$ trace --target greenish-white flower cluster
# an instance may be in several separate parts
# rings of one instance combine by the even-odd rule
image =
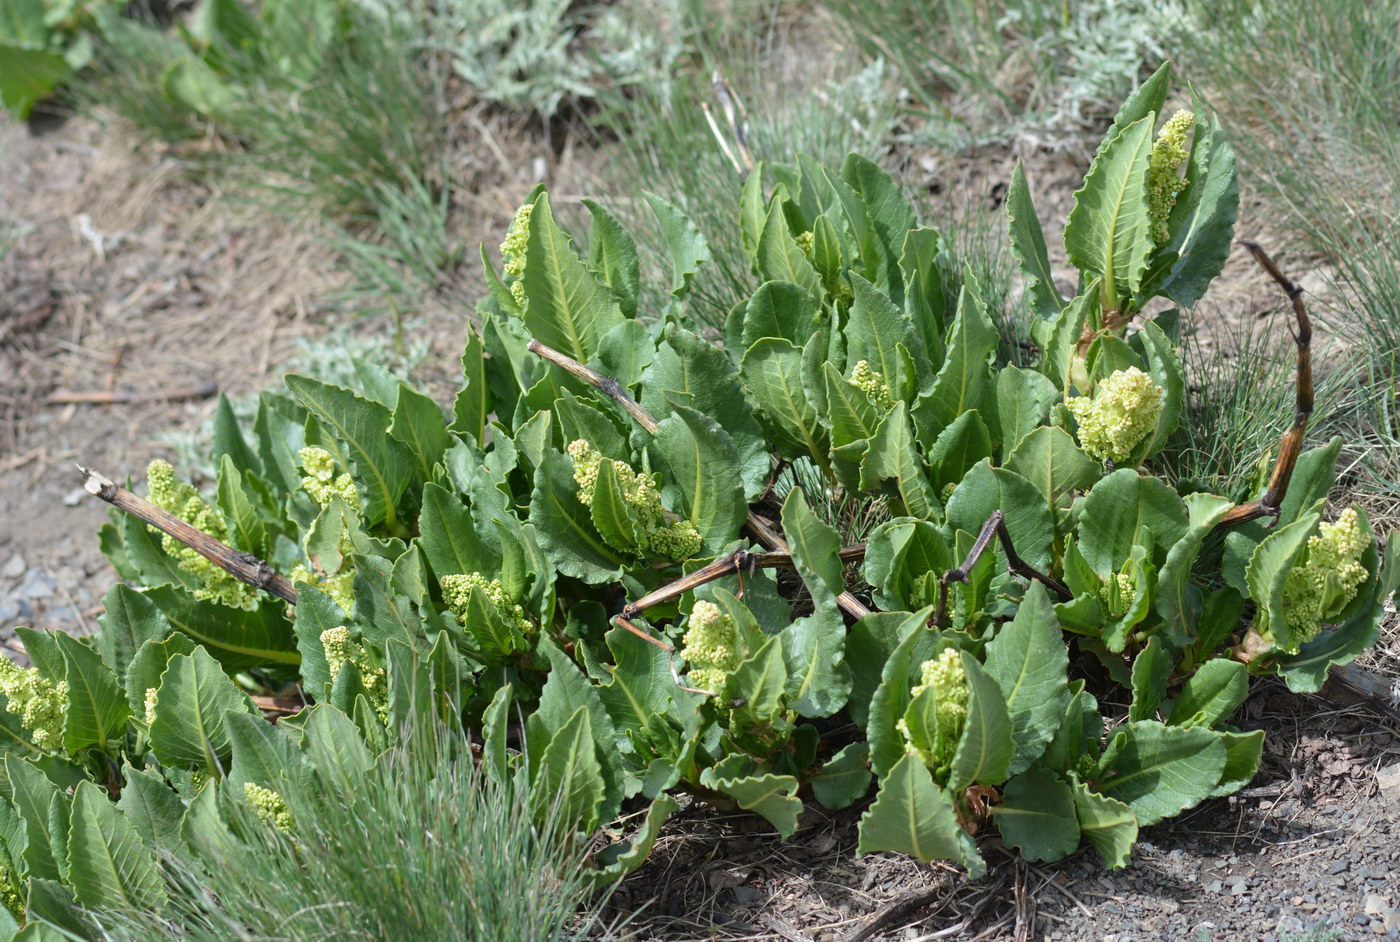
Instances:
[[[958,649],[949,647],[935,658],[922,663],[920,682],[911,690],[911,702],[926,691],[930,691],[935,703],[935,728],[931,731],[934,741],[931,749],[926,750],[916,745],[906,719],[899,720],[896,725],[905,741],[905,749],[908,754],[916,756],[942,780],[950,767],[968,715],[968,691],[966,671]]]
[[[156,713],[158,698],[158,688],[152,687],[146,689],[144,695],[144,716],[146,724],[149,726],[154,723]]]
[[[334,497],[340,497],[349,507],[358,507],[358,500],[353,480],[349,473],[337,473],[338,469],[334,456],[326,450],[315,446],[301,448],[298,454],[303,471],[302,486],[319,507],[328,506]]]
[[[451,574],[443,577],[440,582],[444,600],[450,609],[465,623],[472,593],[480,592],[509,627],[527,637],[535,628],[524,608],[513,600],[499,579],[489,579],[480,572],[467,574]]]
[[[699,599],[693,607],[682,643],[681,655],[688,665],[689,681],[694,687],[717,694],[721,692],[729,674],[738,667],[743,658],[738,631],[733,619],[711,602]]]
[[[260,819],[284,832],[289,832],[292,827],[292,819],[285,799],[276,791],[245,781],[243,789],[245,798],[250,806]]]
[[[1064,403],[1078,423],[1078,438],[1086,453],[1098,460],[1119,462],[1129,457],[1137,446],[1155,430],[1163,409],[1164,397],[1162,388],[1154,383],[1151,377],[1136,367],[1130,367],[1113,373],[1099,384],[1093,397],[1071,397]]]
[[[1294,636],[1294,647],[1315,637],[1323,625],[1336,618],[1355,596],[1368,574],[1360,559],[1367,546],[1367,537],[1355,508],[1347,508],[1334,523],[1323,523],[1309,540],[1303,560],[1288,572],[1282,592],[1286,621]]]
[[[1117,618],[1126,614],[1136,596],[1137,584],[1131,572],[1126,570],[1111,575],[1104,583],[1100,590],[1100,596],[1106,610],[1110,616]]]
[[[37,670],[20,668],[7,658],[0,656],[0,689],[7,701],[6,710],[20,717],[21,724],[30,731],[33,744],[42,750],[53,751],[60,749],[66,716],[68,685],[65,681],[54,682],[41,675]]]
[[[382,721],[388,715],[388,699],[387,680],[384,668],[376,664],[362,644],[353,640],[349,630],[345,625],[323,631],[320,637],[332,682],[336,679],[346,664],[353,663],[357,668],[372,705]]]
[[[26,911],[25,895],[16,874],[8,867],[0,871],[0,901],[15,919],[23,923]]]
[[[1194,121],[1192,112],[1180,109],[1168,120],[1159,133],[1151,151],[1148,174],[1148,200],[1153,239],[1159,245],[1166,243],[1170,237],[1168,221],[1179,195],[1188,184],[1181,170],[1186,163],[1189,137]]]
[[[203,500],[194,486],[176,478],[173,467],[161,458],[149,463],[147,470],[149,499],[157,506],[216,539],[227,543],[229,539],[228,527],[221,511]],[[236,608],[251,609],[257,606],[257,591],[173,537],[162,534],[162,547],[165,553],[176,560],[180,569],[196,577],[200,583],[194,594],[199,598],[213,600]]]
[[[860,360],[855,365],[847,382],[865,392],[875,406],[883,413],[889,413],[894,407],[895,403],[890,386],[882,374],[871,369],[866,360]]]
[[[354,573],[353,568],[347,568],[334,575],[328,575],[312,569],[304,564],[298,563],[293,568],[289,577],[293,583],[300,582],[316,587],[327,594],[346,614],[353,614],[354,606],[353,581]]]
[[[588,441],[580,439],[571,443],[567,450],[574,464],[573,476],[578,486],[578,499],[586,506],[592,507],[601,461],[611,461],[624,500],[631,511],[639,547],[617,546],[612,547],[626,554],[640,550],[641,555],[659,560],[680,561],[692,558],[700,550],[701,538],[691,521],[682,519],[672,520],[663,507],[660,492],[650,476],[636,472],[624,462],[604,458]]]
[[[522,280],[525,268],[530,220],[535,206],[531,203],[522,205],[517,209],[500,248],[503,260],[504,279],[517,303],[523,306],[526,300]]]

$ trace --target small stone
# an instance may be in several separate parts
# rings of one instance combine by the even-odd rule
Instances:
[[[1381,792],[1382,796],[1391,801],[1400,801],[1400,763],[1395,763],[1377,772],[1376,780]]]
[[[1343,858],[1335,861],[1325,871],[1327,875],[1337,875],[1346,872],[1350,869],[1351,864],[1348,859]]]
[[[1204,890],[1209,893],[1217,894],[1222,892],[1224,884],[1219,880],[1213,880],[1204,885]]]
[[[734,896],[736,903],[743,905],[754,903],[761,899],[763,895],[761,891],[745,885],[741,885],[733,888],[732,892]]]
[[[26,600],[11,596],[0,596],[0,626],[9,626],[27,623],[33,615],[33,606]]]
[[[16,579],[23,575],[27,567],[25,559],[20,553],[16,552],[9,559],[0,570],[0,577],[8,579]]]
[[[72,507],[80,505],[88,495],[84,488],[78,487],[66,493],[62,499],[62,503],[66,506]]]
[[[1373,893],[1365,895],[1363,909],[1364,913],[1371,916],[1384,915],[1391,910],[1389,898]]]
[[[17,591],[21,597],[29,599],[45,599],[51,597],[57,589],[57,585],[54,579],[43,570],[36,567],[27,571],[24,581]]]

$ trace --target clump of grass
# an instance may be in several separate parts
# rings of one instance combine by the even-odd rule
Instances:
[[[167,857],[164,868],[173,887],[169,914],[103,911],[93,914],[108,939],[180,938],[217,940],[406,939],[515,939],[547,942],[611,936],[600,920],[584,867],[583,850],[571,835],[548,823],[538,825],[540,803],[527,786],[490,777],[477,765],[464,738],[441,731],[435,736],[409,736],[361,770],[350,762],[318,772],[320,788],[284,790],[292,827],[284,832],[262,821],[241,801],[219,802],[230,827],[225,837],[198,841],[200,857]]]

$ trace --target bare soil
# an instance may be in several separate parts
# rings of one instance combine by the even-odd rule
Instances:
[[[233,396],[272,386],[298,338],[342,327],[325,298],[341,281],[314,224],[233,213],[212,181],[191,181],[173,156],[76,118],[40,137],[15,124],[0,124],[0,225],[19,230],[0,271],[0,643],[20,624],[91,632],[113,574],[98,551],[95,532],[106,512],[78,488],[77,462],[116,478],[141,477],[148,460],[169,453],[157,436],[201,425],[215,404],[207,395],[177,402],[159,398],[110,405],[53,403],[55,392],[160,394],[209,382]],[[1128,870],[1108,872],[1090,851],[1055,864],[1017,863],[987,838],[988,877],[971,883],[955,871],[884,853],[855,858],[858,807],[833,815],[809,809],[795,838],[781,843],[762,820],[691,803],[669,823],[650,861],[614,894],[609,907],[632,939],[892,940],[961,939],[1150,940],[1400,938],[1400,725],[1330,697],[1302,697],[1265,681],[1235,719],[1239,726],[1268,730],[1264,767],[1249,789],[1147,830]],[[1046,229],[1061,227],[1083,168],[1083,156],[1027,147],[954,160],[911,160],[908,166],[994,207],[1017,155],[1025,160]],[[1276,291],[1251,265],[1236,257],[1197,315],[1256,318],[1278,307]],[[455,357],[463,315],[460,297],[425,312],[435,347]],[[491,142],[501,166],[502,193],[527,191],[524,175],[558,175]],[[514,203],[511,197],[477,194],[481,237],[498,240]],[[1400,675],[1394,615],[1377,666]],[[1241,234],[1258,237],[1245,207]]]

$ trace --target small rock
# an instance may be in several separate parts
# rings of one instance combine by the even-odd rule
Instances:
[[[741,905],[744,905],[756,902],[762,898],[763,894],[761,891],[745,885],[741,885],[733,888],[732,892],[736,902]]]
[[[78,487],[68,492],[62,499],[63,504],[70,507],[77,506],[88,496],[87,491],[82,487]]]
[[[1216,894],[1221,893],[1224,885],[1221,880],[1213,880],[1204,885],[1204,890],[1209,893]]]
[[[1363,909],[1364,913],[1370,916],[1384,915],[1391,911],[1391,907],[1389,898],[1374,893],[1365,895]]]
[[[1393,801],[1400,801],[1400,763],[1396,763],[1380,770],[1377,774],[1376,780],[1382,794],[1386,798]]]
[[[1337,875],[1348,871],[1351,865],[1348,859],[1343,858],[1335,861],[1325,871],[1327,875]]]
[[[9,559],[2,568],[0,566],[0,577],[8,579],[16,579],[23,575],[27,567],[25,559],[20,553],[16,552]]]
[[[45,599],[51,597],[57,589],[57,585],[54,579],[43,570],[36,567],[27,571],[24,581],[17,591],[22,598],[33,599]]]
[[[0,596],[0,626],[8,626],[16,624],[22,624],[30,620],[33,614],[33,606],[26,600],[12,596]]]

